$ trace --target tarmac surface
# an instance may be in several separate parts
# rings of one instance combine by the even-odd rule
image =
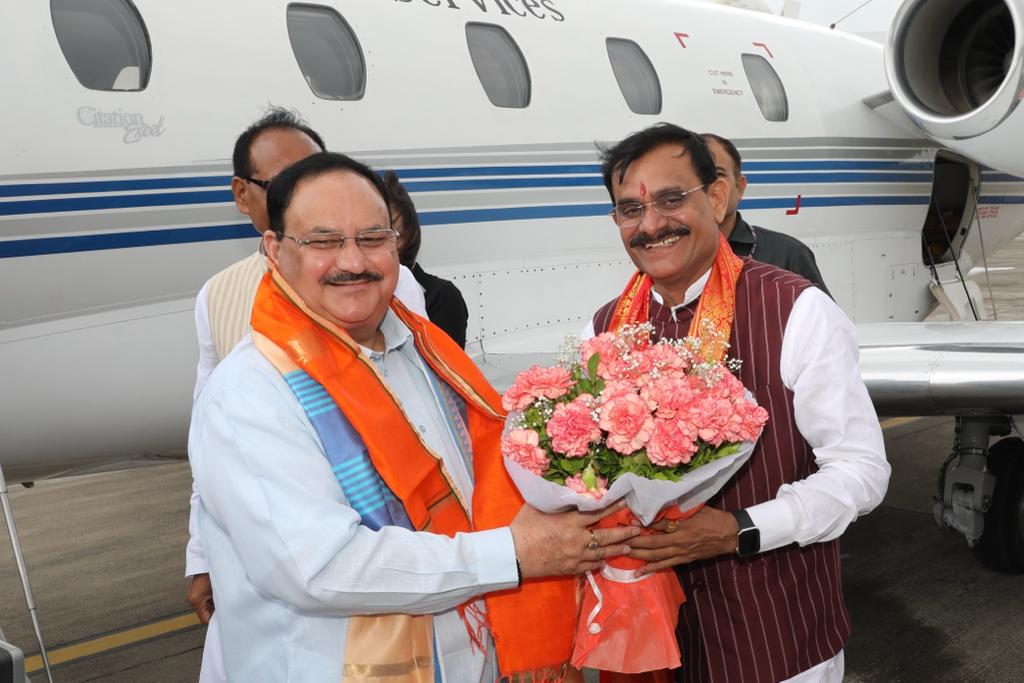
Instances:
[[[204,634],[185,600],[184,560],[190,484],[188,463],[177,463],[42,482],[31,489],[11,485],[11,498],[30,573],[40,622],[57,681],[166,682],[197,681]],[[1019,653],[1024,651],[1024,577],[996,573],[981,566],[962,538],[938,528],[930,514],[938,467],[950,451],[953,423],[949,418],[897,418],[884,421],[887,451],[894,470],[888,494],[881,508],[855,523],[842,538],[844,587],[855,630],[846,650],[847,682],[1004,682],[1024,680]],[[34,682],[43,681],[38,654],[10,546],[0,539],[0,625],[7,639],[25,650]],[[1018,240],[990,260],[992,283],[1000,319],[1024,319],[1024,241]]]

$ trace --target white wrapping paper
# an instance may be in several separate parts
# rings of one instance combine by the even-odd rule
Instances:
[[[600,500],[576,492],[564,486],[548,481],[524,468],[508,458],[504,458],[506,468],[526,502],[541,511],[551,513],[571,510],[590,511],[603,509],[624,498],[629,508],[645,525],[649,525],[663,509],[675,503],[684,512],[714,496],[745,464],[755,447],[755,442],[743,442],[738,452],[714,461],[688,473],[678,482],[646,479],[631,473],[624,474],[615,481]]]

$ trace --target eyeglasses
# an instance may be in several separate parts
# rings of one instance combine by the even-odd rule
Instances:
[[[666,192],[650,202],[626,202],[616,205],[610,213],[613,220],[621,229],[631,229],[636,227],[641,223],[646,208],[650,206],[661,216],[672,216],[682,211],[689,195],[706,187],[705,183],[684,191],[674,191]]]
[[[383,253],[395,250],[398,233],[391,229],[371,229],[354,236],[347,236],[335,233],[318,233],[302,239],[285,234],[282,236],[295,242],[300,248],[307,246],[314,251],[327,253],[343,250],[348,240],[355,240],[356,246],[365,254]]]
[[[265,192],[273,179],[269,180],[258,179],[246,176],[239,176],[239,178],[243,180],[254,184],[261,187]]]

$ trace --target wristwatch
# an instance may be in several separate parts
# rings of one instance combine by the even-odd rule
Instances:
[[[745,509],[731,512],[737,521],[739,527],[736,552],[741,557],[749,557],[757,554],[760,550],[760,532]]]

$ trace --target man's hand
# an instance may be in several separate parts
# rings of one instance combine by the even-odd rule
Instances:
[[[202,624],[208,624],[215,610],[213,596],[212,584],[208,573],[204,573],[194,575],[191,580],[186,595],[188,601],[195,611],[199,619]]]
[[[643,536],[630,541],[631,551],[629,556],[649,563],[635,572],[638,577],[676,565],[732,553],[736,551],[739,529],[735,518],[732,514],[709,507],[705,507],[692,517],[678,523],[676,531]],[[655,524],[650,528],[665,532],[672,522],[662,521]]]
[[[587,529],[605,516],[616,513],[624,507],[625,503],[620,503],[605,510],[590,513],[570,512],[558,514],[543,513],[525,504],[510,525],[516,552],[523,578],[580,574],[600,568],[605,559],[630,553],[630,547],[622,543],[635,537],[642,531],[634,527],[620,527],[609,529]],[[589,548],[593,540],[597,547]]]

